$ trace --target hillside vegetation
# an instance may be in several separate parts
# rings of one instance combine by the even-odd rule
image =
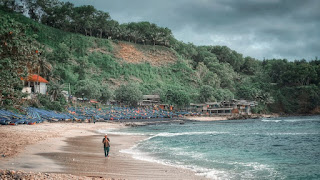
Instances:
[[[0,95],[1,106],[7,107],[21,104],[21,84],[20,77],[33,73],[39,73],[50,82],[47,96],[41,96],[36,100],[25,105],[42,106],[52,109],[62,110],[64,108],[56,108],[67,104],[61,96],[61,91],[70,85],[72,95],[80,97],[94,98],[103,101],[110,99],[121,99],[120,94],[124,92],[136,97],[135,100],[141,98],[141,94],[160,94],[162,102],[173,104],[179,107],[187,106],[191,102],[198,102],[228,100],[235,98],[258,101],[259,105],[255,110],[256,112],[301,113],[319,113],[320,97],[320,61],[316,59],[310,61],[302,60],[290,62],[284,59],[258,60],[243,55],[225,46],[196,46],[191,43],[186,44],[175,39],[168,28],[162,28],[148,22],[132,23],[122,25],[113,20],[108,16],[101,20],[95,19],[95,25],[81,27],[76,25],[76,21],[69,22],[61,21],[63,15],[62,10],[67,6],[73,11],[84,13],[85,9],[100,15],[94,18],[102,17],[101,12],[87,6],[80,7],[75,7],[71,4],[58,2],[61,4],[54,5],[40,17],[30,15],[32,8],[26,6],[31,19],[15,12],[20,9],[7,4],[1,4],[0,17],[0,40],[1,45],[0,56],[1,60],[0,73]],[[82,24],[82,18],[75,16]],[[57,18],[54,13],[61,14]],[[100,20],[104,25],[99,24]],[[29,1],[35,3],[39,1]]]

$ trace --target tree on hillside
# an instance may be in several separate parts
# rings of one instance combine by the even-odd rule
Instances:
[[[44,77],[48,79],[51,74],[53,70],[53,66],[46,60],[46,58],[41,56],[41,57],[38,58],[37,67],[37,74],[39,74],[39,75]]]
[[[105,85],[101,87],[101,97],[98,99],[105,103],[112,97],[112,95],[111,91],[110,91],[108,86]]]
[[[188,59],[193,59],[191,58],[197,56],[198,52],[196,46],[194,44],[190,43],[187,44],[181,41],[174,40],[176,41],[171,42],[173,49],[176,51],[185,58]]]
[[[219,88],[221,83],[220,80],[220,78],[215,73],[211,72],[203,62],[199,62],[195,70],[196,71],[195,73],[197,77],[200,81],[200,85],[208,85],[217,88]]]
[[[113,20],[108,20],[103,28],[107,38],[108,39],[112,38],[116,38],[116,34],[118,33],[119,27],[119,23],[117,21]]]
[[[217,87],[232,89],[234,88],[235,82],[239,76],[228,63],[209,63],[207,66],[210,71],[216,74],[217,74],[220,79],[221,84]]]
[[[209,51],[207,46],[200,46],[196,48],[197,53],[194,53],[193,57],[192,55],[192,58],[194,62],[194,66],[198,65],[197,64],[202,62],[203,63],[206,65],[208,65],[210,63],[214,63],[218,62],[218,60],[216,56],[216,55]]]
[[[151,25],[150,22],[143,21],[145,22],[141,22],[137,23],[136,27],[137,27],[139,34],[137,38],[137,41],[140,42],[145,45],[146,44],[148,43],[148,37],[149,39],[148,35],[149,31]]]
[[[53,54],[51,58],[52,58],[51,61],[57,61],[63,63],[67,63],[69,60],[71,56],[68,46],[64,43],[59,43],[57,49],[53,51]]]
[[[41,9],[38,3],[37,4],[37,0],[25,0],[25,3],[26,9],[30,18],[38,22],[39,21],[41,17],[40,18],[41,14]]]
[[[97,99],[101,97],[101,85],[96,81],[89,79],[83,79],[85,80],[80,80],[76,85],[76,93],[75,91],[76,96],[80,97],[85,96],[83,97],[88,98]]]
[[[59,82],[54,81],[50,81],[50,83],[48,85],[48,93],[51,97],[53,101],[57,101],[60,98],[64,98],[62,94],[63,89],[63,85],[58,83]]]
[[[159,27],[156,24],[147,22],[143,22],[123,24],[119,25],[118,21],[111,20],[110,16],[107,12],[99,11],[90,5],[86,5],[75,7],[71,2],[62,2],[58,0],[21,0],[20,4],[13,0],[2,0],[5,2],[0,2],[0,6],[13,11],[23,11],[27,12],[30,18],[40,22],[46,25],[66,31],[74,32],[83,34],[86,36],[94,36],[102,38],[104,37],[138,43],[169,46],[173,38],[171,30],[167,28]],[[18,9],[22,7],[22,10]]]
[[[89,5],[87,6],[82,6],[80,7],[81,21],[83,23],[83,27],[85,32],[86,37],[88,35],[92,36],[92,30],[95,25],[95,14],[96,10],[93,6]]]
[[[99,32],[99,37],[102,38],[103,33],[106,28],[107,24],[108,26],[108,21],[110,18],[110,17],[109,13],[108,13],[101,11],[97,11],[96,15],[95,20],[96,23],[95,24],[96,26],[95,27]]]
[[[215,99],[214,95],[213,97],[214,90],[215,89],[210,86],[206,85],[203,86],[201,86],[199,94],[199,98],[201,102],[205,102],[214,101]]]
[[[226,46],[211,46],[207,49],[211,52],[215,54],[220,62],[224,63],[228,63],[233,67],[234,71],[239,72],[240,72],[240,69],[244,61],[243,58],[242,54],[237,53],[236,51],[232,50]]]
[[[255,87],[251,84],[244,84],[240,85],[237,89],[237,97],[241,99],[254,100],[258,100],[258,97],[260,93],[261,95],[260,89],[256,87]]]
[[[92,32],[96,22],[95,23],[95,18],[97,10],[92,6],[90,5],[84,5],[86,6],[82,6],[76,7],[74,8],[72,18],[73,16],[74,24],[76,31],[82,33],[87,36],[89,35],[92,36]]]
[[[139,101],[142,99],[142,93],[139,88],[138,85],[134,84],[130,84],[126,85],[121,85],[117,90],[116,88],[115,95],[115,99],[119,101],[127,104],[131,106],[137,106]]]
[[[41,13],[41,21],[42,23],[52,27],[59,28],[65,27],[64,26],[64,20],[66,20],[66,14],[73,12],[69,10],[69,12],[64,6],[63,8],[64,3],[57,0],[40,0],[36,2],[40,7],[42,12]],[[72,5],[71,2],[70,5]]]
[[[141,24],[139,23],[131,22],[133,23],[129,23],[127,26],[129,34],[128,33],[129,39],[129,43],[131,39],[134,43],[137,43],[137,41],[142,41],[141,38],[143,37],[142,33],[144,33],[140,30],[142,30],[141,28]]]
[[[234,99],[234,95],[230,90],[226,89],[214,89],[213,94],[213,98],[214,96],[216,100],[219,101],[228,101]]]
[[[21,4],[20,5],[18,1],[14,0],[1,0],[0,3],[0,8],[5,10],[14,11],[22,13],[23,11],[23,6]]]
[[[314,66],[313,66],[308,63],[298,63],[300,64],[295,63],[291,63],[287,65],[287,70],[281,77],[283,85],[288,86],[299,86],[310,85],[310,82],[312,82],[312,79],[316,79],[317,78],[317,74]]]
[[[176,88],[172,89],[168,89],[164,96],[164,101],[170,104],[171,104],[175,105],[180,108],[183,107],[188,106],[190,103],[190,98],[188,94],[183,90]]]
[[[255,59],[250,57],[245,57],[244,59],[244,63],[242,65],[240,69],[241,72],[246,74],[249,75],[254,75],[257,71],[261,71],[261,61]]]
[[[169,46],[169,39],[172,35],[172,33],[170,29],[161,27],[158,27],[157,31],[156,29],[156,35],[154,41],[155,39],[154,46],[155,44]]]
[[[287,71],[288,67],[288,61],[285,59],[274,59],[272,60],[265,60],[262,62],[263,68],[267,75],[271,78],[271,82],[274,83],[282,84],[282,80],[283,74]]]

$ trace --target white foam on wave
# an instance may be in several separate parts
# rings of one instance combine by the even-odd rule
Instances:
[[[173,133],[167,133],[169,132],[155,134],[153,133],[143,133],[129,132],[125,132],[113,131],[109,129],[110,130],[97,130],[97,132],[104,134],[124,135],[142,136],[152,136],[147,139],[146,140],[157,137],[170,137],[179,136],[196,135],[205,135],[222,134],[227,134],[231,132],[219,132],[215,131],[209,132],[191,132]]]
[[[138,136],[155,135],[153,134],[137,133],[125,132],[113,131],[109,129],[107,130],[97,130],[98,133],[105,134],[121,135],[127,135]]]
[[[139,142],[139,143],[128,149],[121,150],[118,152],[129,154],[135,159],[149,162],[156,163],[168,166],[176,167],[193,171],[196,175],[204,177],[211,179],[231,179],[248,178],[250,179],[255,178],[255,173],[259,171],[267,171],[269,175],[266,175],[271,178],[280,177],[277,171],[276,171],[271,167],[267,165],[262,164],[255,162],[244,163],[238,162],[222,162],[227,164],[236,165],[246,166],[252,168],[251,170],[247,170],[240,173],[232,170],[228,171],[213,169],[206,168],[194,165],[186,165],[184,162],[160,159],[158,159],[152,156],[152,153],[143,152],[138,149],[139,144],[151,137],[143,140]],[[202,155],[192,155],[192,153],[188,153],[184,152],[182,148],[169,148],[168,151],[176,154],[177,155],[186,155],[191,157],[195,159],[201,158],[202,160]],[[214,162],[213,160],[203,159],[205,161],[210,161]]]
[[[280,122],[283,120],[267,120],[263,119],[260,121],[265,122],[277,122],[275,123]]]
[[[234,179],[235,177],[235,175],[233,175],[224,171],[212,170],[207,169],[203,168],[201,168],[201,170],[197,172],[196,171],[196,175],[205,177],[210,179],[219,180],[223,180]]]
[[[286,177],[272,167],[268,165],[257,163],[259,162],[250,162],[246,163],[240,162],[221,162],[219,163],[224,163],[232,165],[238,165],[243,166],[251,168],[240,172],[235,172],[237,171],[230,170],[230,172],[222,174],[216,173],[216,171],[210,171],[210,170],[202,172],[203,173],[198,173],[199,175],[203,175],[208,178],[215,179],[257,179],[257,177],[261,178],[262,179],[283,179]],[[261,174],[257,172],[263,172],[261,171],[265,171],[265,175],[261,176]]]
[[[121,153],[131,154],[134,159],[141,160],[149,162],[156,163],[164,165],[169,166],[185,169],[193,171],[196,175],[204,177],[211,179],[218,179],[216,180],[225,179],[235,179],[244,178],[244,179],[248,178],[250,179],[255,178],[255,172],[260,171],[266,171],[269,173],[268,177],[272,178],[276,177],[280,177],[279,176],[278,172],[274,170],[274,169],[267,165],[256,163],[258,162],[246,163],[236,163],[238,162],[230,163],[227,164],[238,164],[244,166],[250,167],[253,169],[251,170],[247,170],[240,173],[238,172],[234,172],[231,170],[230,172],[221,170],[205,168],[193,165],[186,165],[182,162],[177,161],[173,163],[172,161],[166,160],[160,160],[156,158],[152,157],[150,153],[141,152],[141,151],[137,149],[137,145],[136,145],[131,148],[123,150],[120,150]]]
[[[319,121],[320,119],[288,119],[283,121],[288,122],[294,122],[307,121]]]
[[[190,158],[198,160],[206,160],[204,154],[200,153],[199,152],[195,153],[191,151],[186,150],[185,148],[173,147],[167,147],[166,149],[167,153],[171,154],[173,156],[180,156],[188,158]],[[157,149],[158,151],[160,150],[158,149]]]
[[[292,119],[263,119],[260,121],[265,122],[294,122],[309,121],[320,121],[320,117],[316,117],[314,118],[310,118],[304,119],[306,118]]]
[[[151,156],[150,153],[143,152],[137,149],[138,144],[137,144],[132,147],[128,149],[121,150],[118,152],[129,154],[131,154],[134,159],[150,162],[155,163],[161,164],[163,165],[175,167],[189,170],[194,171],[196,175],[201,176],[212,179],[227,179],[231,177],[229,173],[228,172],[214,169],[210,169],[204,168],[198,166],[186,165],[182,162],[177,161],[173,163],[169,160],[160,160]]]
[[[235,162],[232,164],[237,164],[248,167],[252,168],[252,170],[242,171],[244,172],[240,173],[242,178],[246,179],[250,179],[254,178],[254,174],[257,172],[266,171],[268,172],[268,176],[267,174],[263,179],[265,178],[269,179],[283,179],[286,177],[283,175],[281,175],[281,173],[277,171],[272,167],[269,165],[263,164],[256,162],[250,162],[246,163],[240,162]]]
[[[156,136],[160,137],[158,136],[165,137],[181,136],[190,135],[203,135],[218,134],[227,134],[231,132],[224,132],[212,131],[210,132],[190,132],[174,133],[170,133],[166,132],[164,133],[160,133],[156,135],[155,134],[155,138]]]
[[[279,136],[284,135],[316,135],[320,134],[320,133],[250,133],[253,135],[265,135],[270,136],[281,135]],[[235,135],[242,135],[240,134],[232,134]]]
[[[320,133],[269,133],[266,135],[317,135]]]

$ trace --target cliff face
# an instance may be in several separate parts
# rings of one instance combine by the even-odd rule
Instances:
[[[112,43],[113,45],[115,57],[119,59],[123,60],[127,63],[131,63],[135,64],[142,63],[149,63],[153,66],[159,66],[171,64],[175,63],[177,61],[177,57],[174,52],[174,51],[168,48],[160,46],[141,45],[125,42],[121,42],[119,43]]]

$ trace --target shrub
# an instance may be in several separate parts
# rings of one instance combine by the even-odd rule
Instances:
[[[127,85],[122,85],[115,91],[115,95],[116,99],[120,101],[121,102],[127,103],[129,105],[133,106],[137,106],[139,101],[142,99],[142,93],[139,88],[138,85],[134,84],[129,84]]]

